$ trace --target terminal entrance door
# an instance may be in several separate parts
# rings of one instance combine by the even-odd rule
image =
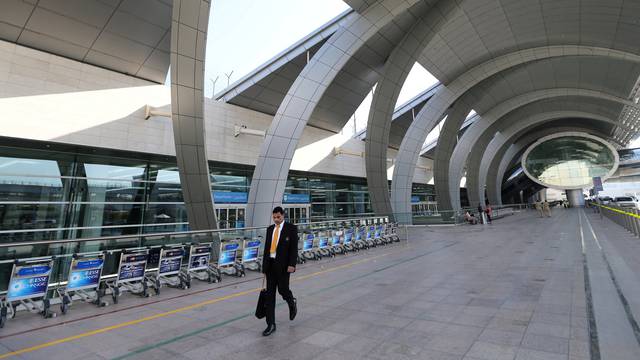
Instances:
[[[309,221],[310,208],[310,204],[287,204],[285,208],[285,217],[289,222],[294,223],[305,223]]]
[[[438,203],[434,202],[425,201],[423,202],[412,203],[412,211],[414,215],[423,216],[427,216],[431,215],[436,214],[438,213],[437,204]]]
[[[223,204],[221,205],[216,205],[216,214],[218,222],[218,226],[220,229],[241,228],[245,227],[246,204]]]

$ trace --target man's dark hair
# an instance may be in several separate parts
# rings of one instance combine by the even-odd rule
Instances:
[[[278,206],[273,209],[272,213],[278,213],[282,215],[284,215],[284,209],[282,207]]]

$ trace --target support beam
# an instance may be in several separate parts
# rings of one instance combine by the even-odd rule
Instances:
[[[192,230],[217,229],[217,224],[210,182],[203,111],[204,61],[210,6],[209,0],[184,0],[173,2],[171,37],[171,84],[172,122],[177,161],[183,196],[190,228]]]

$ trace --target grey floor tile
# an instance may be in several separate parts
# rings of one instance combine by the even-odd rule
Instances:
[[[327,331],[319,331],[301,340],[304,343],[324,347],[331,347],[340,342],[343,341],[346,336],[345,334],[338,333]]]
[[[532,350],[528,349],[520,349],[517,354],[515,360],[568,360],[568,356],[563,354],[557,354],[541,351]]]
[[[569,339],[564,338],[527,333],[522,341],[521,346],[524,348],[543,351],[560,354],[568,354],[569,350]]]
[[[466,353],[465,357],[469,356],[469,357],[486,360],[512,360],[514,359],[518,349],[517,347],[496,344],[485,342],[478,341],[473,344],[470,350]]]
[[[523,332],[515,332],[503,331],[487,328],[485,328],[477,340],[502,345],[516,346],[520,346],[523,336]]]

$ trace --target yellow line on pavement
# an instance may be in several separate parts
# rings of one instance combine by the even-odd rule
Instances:
[[[253,289],[242,291],[194,304],[134,320],[124,322],[75,335],[47,342],[37,345],[6,353],[0,355],[0,359],[4,359],[10,357],[50,347],[75,340],[103,333],[125,327],[183,312],[208,305],[235,298],[259,291],[263,288],[253,288]],[[291,281],[301,281],[330,272],[349,267],[385,256],[392,254],[406,248],[399,249],[375,256],[355,261],[295,278]]]

